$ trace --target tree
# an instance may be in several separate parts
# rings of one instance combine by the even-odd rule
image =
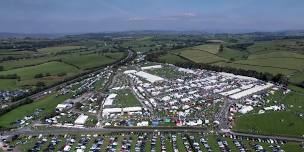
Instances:
[[[81,106],[83,106],[83,104],[79,102],[76,102],[75,104],[75,108],[78,109],[80,109]]]
[[[223,52],[223,48],[224,50],[223,45],[224,44],[221,44],[219,48],[219,52]]]
[[[33,77],[36,78],[42,78],[44,75],[41,73],[37,74]]]
[[[2,66],[0,66],[0,71],[3,71],[4,69],[4,67]]]
[[[231,62],[235,61],[235,58],[231,57],[230,60]]]
[[[42,88],[46,86],[44,82],[40,82],[40,81],[36,83],[37,88]]]

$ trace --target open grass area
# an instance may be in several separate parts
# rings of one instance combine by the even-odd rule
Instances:
[[[18,120],[22,119],[26,116],[32,115],[34,111],[39,108],[39,109],[43,109],[43,111],[40,115],[40,118],[42,118],[52,113],[57,105],[57,104],[62,103],[62,102],[70,97],[70,95],[58,96],[55,94],[53,94],[32,103],[20,106],[11,111],[0,116],[0,126],[5,128],[14,126],[11,124],[15,122]]]
[[[282,51],[278,51],[274,52],[268,52],[257,54],[253,54],[248,57],[248,59],[253,59],[268,58],[295,58],[304,59],[304,55],[299,53],[292,52]]]
[[[297,70],[303,70],[304,68],[304,59],[285,58],[284,58],[267,58],[263,59],[252,59],[236,61],[235,63],[245,64],[250,65],[267,66],[272,67],[284,69]]]
[[[2,62],[1,64],[4,68],[4,70],[8,70],[12,69],[17,68],[28,66],[40,64],[47,62],[53,59],[54,58],[46,57],[38,57],[40,58],[25,59],[15,60]]]
[[[33,86],[37,84],[37,82],[43,82],[48,85],[53,83],[57,81],[63,80],[65,78],[76,74],[80,72],[78,69],[70,65],[61,62],[53,61],[33,66],[26,67],[9,70],[5,71],[1,71],[0,74],[1,75],[18,74],[16,75],[20,76],[20,81],[14,80],[0,79],[0,84],[10,83],[11,86],[7,88],[15,89],[17,88],[21,88],[24,86]],[[34,77],[38,74],[42,74],[45,76],[41,78],[36,78]],[[65,74],[61,76],[62,73],[66,73]]]
[[[0,79],[0,90],[15,90],[17,87],[16,82],[17,84],[17,80],[13,79]]]
[[[237,116],[236,123],[234,129],[235,130],[243,132],[247,132],[265,134],[285,135],[288,136],[300,136],[304,135],[304,118],[299,116],[299,113],[303,112],[304,103],[303,100],[304,96],[299,92],[295,93],[293,92],[286,95],[279,93],[277,93],[269,97],[270,103],[272,106],[275,102],[278,104],[284,104],[288,110],[284,111],[275,112],[273,111],[267,112],[263,114],[256,114],[250,113],[243,115]],[[295,89],[300,89],[299,87]]]
[[[56,82],[61,81],[67,78],[78,74],[90,68],[95,68],[102,65],[111,63],[122,58],[124,53],[118,51],[117,53],[91,54],[83,55],[77,54],[72,54],[66,55],[45,57],[29,59],[21,60],[16,60],[4,62],[3,61],[4,65],[5,71],[0,71],[0,75],[16,74],[20,77],[20,81],[14,80],[0,79],[0,83],[1,85],[0,89],[10,90],[14,89],[27,88],[33,88],[33,86],[36,86],[37,82],[42,82],[47,85],[54,84]],[[34,78],[38,74],[42,74],[45,76],[38,78]],[[64,62],[60,62],[61,59]],[[4,86],[10,84],[6,87]]]
[[[124,89],[126,90],[121,90],[118,92],[118,96],[115,99],[114,104],[119,107],[126,107],[141,106],[140,102],[136,99],[135,95],[128,89]]]
[[[179,56],[180,55],[194,62],[199,63],[209,63],[221,61],[225,61],[225,59],[213,54],[206,51],[196,50],[188,49],[184,49],[179,52]]]
[[[48,54],[57,53],[63,51],[77,49],[85,48],[82,46],[57,46],[55,47],[50,47],[38,49],[39,52]]]
[[[217,44],[205,44],[201,45],[193,47],[191,48],[196,49],[206,51],[213,54],[217,54],[219,51],[219,46],[221,45]]]
[[[180,63],[184,63],[188,62],[188,61],[172,53],[168,53],[160,57],[159,58],[160,61],[166,63],[175,64]]]
[[[78,54],[69,56],[63,59],[63,61],[71,64],[82,69],[86,69],[93,68],[107,64],[111,63],[123,57],[123,53],[121,52],[117,52],[119,53],[113,53],[97,54],[79,55]]]
[[[153,69],[148,71],[148,73],[150,73],[161,77],[170,79],[179,78],[183,75],[183,73],[178,71],[175,69],[171,67],[163,66],[165,67],[163,67],[159,69]]]
[[[217,55],[224,58],[228,60],[239,60],[244,58],[249,54],[245,51],[241,51],[232,49],[225,47],[224,47],[222,52],[217,53]]]
[[[235,130],[243,132],[256,133],[260,134],[275,135],[296,136],[300,136],[304,135],[304,127],[303,129],[304,123],[303,118],[300,118],[297,114],[297,113],[289,111],[285,111],[283,112],[270,112],[263,114],[251,114],[243,115],[239,117],[237,117],[236,123],[234,129]]]
[[[33,79],[36,74],[43,73],[48,73],[52,75],[55,75],[60,73],[65,72],[68,74],[72,73],[77,71],[78,70],[74,67],[70,65],[65,64],[65,63],[53,61],[54,62],[49,62],[42,64],[41,64],[34,66],[27,67],[21,68],[6,71],[2,71],[1,70],[0,75],[3,75],[16,74],[21,77],[21,80],[32,79]]]
[[[267,72],[276,75],[274,74],[279,74],[279,73],[287,75],[295,72],[294,70],[284,69],[272,67],[265,67],[257,65],[248,65],[236,63],[228,62],[230,63],[226,62],[219,62],[212,64],[214,65],[226,67],[230,67],[239,69],[252,70],[265,73]]]

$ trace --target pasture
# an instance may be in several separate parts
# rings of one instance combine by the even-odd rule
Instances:
[[[33,66],[26,67],[9,70],[0,72],[0,75],[3,75],[16,74],[21,77],[21,80],[33,79],[36,74],[43,73],[48,73],[51,75],[56,75],[61,73],[64,72],[70,75],[73,73],[77,72],[77,69],[74,67],[61,62],[53,61],[51,62],[49,62]]]
[[[292,72],[296,72],[294,70],[284,69],[272,67],[268,67],[256,65],[241,64],[230,62],[219,62],[212,64],[214,65],[226,67],[230,67],[238,69],[252,70],[265,73],[267,72],[276,75],[274,74],[279,74],[279,73],[288,75],[289,74],[294,73]]]
[[[219,46],[221,45],[217,44],[202,44],[204,45],[200,45],[192,47],[192,49],[197,50],[206,51],[213,54],[217,54],[219,51]]]
[[[67,45],[63,46],[49,47],[39,49],[37,50],[41,53],[48,54],[56,53],[64,51],[79,49],[84,48],[83,46],[74,46]]]
[[[102,65],[111,63],[123,57],[123,53],[119,52],[118,53],[114,53],[96,54],[78,55],[71,55],[67,57],[63,58],[63,61],[80,68],[83,69],[95,68]]]
[[[9,127],[13,127],[13,123],[14,123],[18,120],[22,119],[26,116],[30,116],[31,115],[38,109],[42,109],[43,111],[40,113],[39,118],[43,118],[46,116],[47,116],[52,113],[57,105],[57,104],[61,103],[70,97],[70,95],[58,96],[56,94],[52,94],[37,101],[33,102],[32,103],[20,106],[5,114],[0,116],[0,127],[9,128]]]
[[[182,63],[188,62],[188,61],[182,58],[175,54],[171,53],[166,53],[168,54],[163,55],[158,58],[160,61],[161,62],[173,64]]]
[[[178,54],[194,62],[199,63],[210,63],[214,62],[225,61],[225,59],[211,53],[204,51],[188,49],[185,49],[181,50]]]

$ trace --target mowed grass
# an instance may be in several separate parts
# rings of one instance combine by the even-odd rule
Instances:
[[[269,97],[272,103],[272,98],[279,104],[284,104],[288,110],[284,111],[275,112],[273,111],[267,112],[263,114],[251,114],[253,113],[237,116],[236,123],[233,129],[238,131],[245,132],[264,134],[269,134],[291,136],[300,136],[304,135],[304,118],[299,116],[299,113],[303,112],[304,102],[304,97],[302,93],[298,91],[296,93],[294,92],[291,93],[286,96],[286,95],[275,94],[274,97]],[[297,87],[293,88],[303,90]]]
[[[63,61],[67,62],[71,64],[81,68],[82,69],[94,68],[102,65],[111,63],[123,57],[123,53],[121,52],[116,52],[118,53],[113,53],[97,54],[79,55],[72,55],[63,59]]]
[[[114,102],[115,105],[119,107],[128,107],[141,106],[140,102],[136,99],[135,95],[128,89],[124,89],[126,90],[121,90],[118,92],[118,96],[116,98]]]
[[[63,51],[77,49],[85,48],[82,46],[57,46],[55,47],[50,47],[38,49],[39,52],[47,54],[56,53]]]
[[[217,54],[219,51],[219,49],[220,45],[218,44],[205,44],[201,45],[193,47],[191,48],[196,49],[206,51],[213,54]]]
[[[53,112],[58,103],[62,103],[62,102],[70,97],[68,94],[63,96],[56,96],[56,94],[52,94],[39,100],[32,103],[20,106],[11,111],[0,116],[0,126],[5,128],[12,127],[12,123],[16,122],[16,121],[21,119],[32,114],[37,109],[44,109],[42,113],[40,114],[40,118],[42,118]]]
[[[194,62],[199,63],[209,63],[221,61],[225,61],[225,59],[217,56],[213,54],[206,51],[194,50],[189,49],[185,49],[185,50],[180,51],[179,55],[180,55]]]
[[[16,74],[21,77],[21,80],[32,79],[33,79],[36,74],[43,73],[50,73],[51,75],[55,75],[64,72],[68,74],[76,72],[77,70],[76,68],[72,66],[61,62],[53,61],[51,62],[49,62],[41,64],[35,66],[31,66],[27,67],[14,69],[6,71],[1,71],[0,74],[1,75]]]
[[[261,134],[272,135],[294,136],[300,136],[304,135],[304,123],[303,118],[300,118],[296,113],[287,111],[283,111],[285,112],[271,112],[263,114],[249,114],[238,117],[234,129],[241,132],[245,132]]]

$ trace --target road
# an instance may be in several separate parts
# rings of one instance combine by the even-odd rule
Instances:
[[[194,133],[200,133],[206,131],[205,128],[201,127],[189,127],[185,126],[187,127],[122,127],[100,128],[59,128],[53,127],[47,128],[43,130],[39,129],[40,130],[34,129],[36,130],[27,129],[21,130],[17,130],[6,132],[2,132],[1,134],[2,136],[13,135],[40,135],[38,134],[49,135],[63,134],[74,133],[81,133],[85,134],[94,133],[100,133],[121,132],[148,132],[146,133],[153,132],[173,132]],[[224,132],[218,132],[222,134],[223,134],[239,136],[251,138],[269,139],[273,139],[287,141],[300,142],[304,142],[304,138],[296,137],[275,136],[271,135],[263,135],[253,134],[241,133],[230,131],[226,131]]]

